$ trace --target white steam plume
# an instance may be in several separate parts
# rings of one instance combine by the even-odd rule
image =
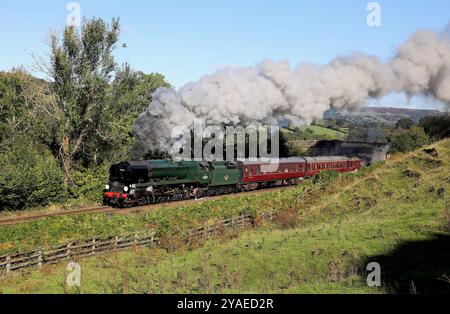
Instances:
[[[169,150],[171,130],[176,126],[190,127],[195,117],[204,119],[207,124],[221,124],[246,126],[253,123],[282,124],[288,122],[298,125],[310,124],[314,118],[322,118],[324,112],[332,107],[358,108],[370,97],[379,97],[395,92],[404,92],[410,95],[424,94],[431,95],[449,105],[450,101],[450,31],[440,33],[429,31],[418,31],[399,47],[390,62],[384,64],[376,57],[363,54],[356,54],[336,58],[326,65],[300,64],[292,70],[288,61],[277,62],[266,59],[254,67],[232,68],[225,68],[213,74],[202,77],[199,81],[186,84],[178,90],[163,88],[157,90],[153,95],[153,100],[147,109],[139,116],[134,126],[136,145],[132,158],[142,157],[149,150]]]

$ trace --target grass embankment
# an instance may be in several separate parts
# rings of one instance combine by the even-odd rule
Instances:
[[[383,165],[354,176],[345,176],[327,187],[323,195],[301,199],[302,185],[297,189],[259,196],[238,198],[227,200],[239,208],[236,212],[248,207],[264,206],[297,212],[295,224],[286,223],[286,216],[281,216],[275,223],[253,231],[246,232],[240,237],[208,241],[204,246],[192,251],[182,250],[170,253],[159,249],[143,249],[81,260],[83,274],[81,292],[275,292],[351,293],[416,292],[450,292],[450,284],[443,275],[449,274],[450,264],[449,215],[447,209],[449,182],[450,139],[431,146],[437,154],[419,151],[395,157]],[[69,292],[65,286],[65,265],[56,265],[2,280],[0,292]],[[221,216],[223,208],[215,208],[226,201],[219,200],[196,212],[195,206],[170,213],[171,218],[211,216]],[[382,268],[383,284],[382,288],[369,288],[365,283],[365,268],[368,262],[379,262]],[[111,219],[123,219],[124,229],[134,218],[138,221],[143,217],[112,217]],[[292,229],[281,229],[282,225]]]
[[[292,202],[287,200],[302,199],[308,195],[313,195],[313,191],[319,190],[334,180],[333,176],[323,176],[316,180],[309,180],[298,186],[291,189],[272,191],[268,190],[263,194],[234,194],[219,199],[205,200],[177,206],[177,204],[163,205],[151,211],[128,215],[111,213],[95,214],[84,214],[53,217],[37,221],[10,226],[0,228],[0,255],[58,245],[73,240],[106,235],[120,235],[135,232],[143,232],[156,231],[159,236],[174,235],[192,228],[200,227],[208,223],[244,214],[256,215],[269,211],[273,212],[292,208]]]

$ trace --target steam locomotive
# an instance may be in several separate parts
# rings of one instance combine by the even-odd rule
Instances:
[[[109,182],[105,187],[103,194],[103,204],[115,207],[130,207],[194,198],[247,191],[278,186],[295,185],[305,178],[311,177],[323,171],[351,172],[358,171],[362,166],[362,160],[358,158],[340,157],[306,157],[284,158],[277,163],[258,161],[238,161],[234,162],[220,161],[207,162],[162,160],[130,161],[118,163],[111,166]]]

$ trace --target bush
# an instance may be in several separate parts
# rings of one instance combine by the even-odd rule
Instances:
[[[275,221],[281,229],[292,229],[298,226],[300,222],[299,216],[298,212],[294,209],[293,208],[289,208],[281,211],[276,214]]]
[[[91,201],[96,202],[100,202],[101,198],[101,194],[104,188],[104,185],[108,182],[109,170],[109,164],[105,163],[101,165],[94,168],[84,169],[86,168],[81,168],[72,172],[73,185],[70,189],[71,196],[77,199],[82,199]]]
[[[413,126],[411,129],[399,131],[394,134],[391,139],[390,146],[390,153],[408,152],[423,146],[429,144],[430,140],[428,136],[422,128]]]
[[[2,175],[0,177],[0,207],[3,209],[22,209],[28,207],[43,206],[52,203],[61,201],[66,198],[63,175],[56,161],[50,153],[43,147],[34,146],[28,139],[22,137],[15,139],[13,144],[7,146],[0,156],[0,171]]]
[[[428,116],[421,119],[420,124],[423,128],[426,134],[431,138],[435,140],[438,140],[443,138],[450,137],[450,115],[446,115],[438,116]]]
[[[325,171],[321,172],[313,177],[312,180],[315,185],[322,187],[324,187],[335,181],[339,176],[339,174],[338,172],[333,170],[328,170],[330,171]]]
[[[399,120],[396,122],[396,128],[399,129],[409,129],[413,128],[416,124],[415,123],[412,119],[408,118],[404,118]]]

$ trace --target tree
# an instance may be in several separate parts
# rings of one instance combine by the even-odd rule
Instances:
[[[114,134],[114,148],[107,157],[112,160],[117,160],[127,158],[133,145],[133,125],[139,114],[146,110],[151,101],[153,92],[158,88],[163,87],[170,87],[170,83],[167,83],[163,75],[156,73],[146,74],[139,71],[134,71],[128,64],[124,64],[117,72],[111,87],[112,92],[111,119],[109,124],[111,134]]]
[[[428,116],[421,119],[420,124],[423,127],[426,134],[435,140],[438,140],[446,137],[450,137],[450,116],[448,113],[440,116]]]
[[[21,135],[25,134],[30,137],[30,141],[46,141],[49,137],[49,122],[43,114],[44,108],[50,108],[54,103],[54,98],[51,94],[49,86],[45,81],[34,78],[28,73],[22,69],[14,69],[10,72],[0,72],[0,147],[5,148],[5,140],[9,143],[13,143],[15,138]]]
[[[61,41],[55,33],[50,36],[51,57],[49,65],[39,65],[51,77],[52,87],[56,97],[56,106],[49,114],[57,120],[53,133],[54,148],[63,168],[66,186],[71,184],[70,172],[74,162],[80,160],[87,164],[91,162],[96,162],[99,147],[109,140],[104,131],[110,116],[109,109],[109,85],[112,79],[116,65],[112,53],[118,40],[120,27],[118,19],[113,19],[111,25],[106,24],[103,20],[94,18],[90,20],[84,20],[79,31],[74,26],[66,26]]]
[[[408,152],[418,148],[425,145],[429,144],[429,138],[421,127],[414,126],[408,130],[403,130],[395,132],[391,139],[390,146],[391,146],[390,151],[391,153],[404,152]]]
[[[408,118],[402,118],[404,119],[399,119],[396,123],[396,128],[399,129],[410,129],[414,126],[416,125],[414,121],[412,119]]]
[[[27,135],[19,134],[13,139],[7,139],[7,144],[0,154],[0,209],[20,209],[28,207],[40,206],[65,199],[65,192],[63,184],[63,174],[58,165],[56,160],[45,146],[33,143]]]

